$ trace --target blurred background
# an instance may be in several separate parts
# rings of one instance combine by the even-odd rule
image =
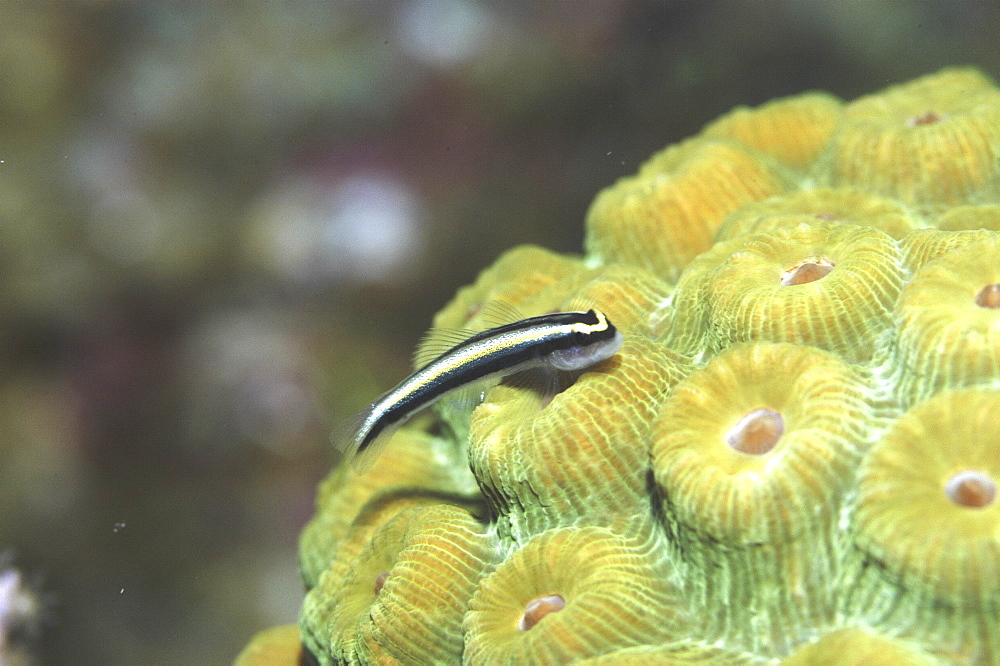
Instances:
[[[315,486],[336,458],[327,440],[331,427],[408,374],[411,351],[436,310],[507,247],[530,242],[563,252],[580,252],[585,210],[597,190],[634,171],[646,157],[733,107],[820,88],[847,99],[953,64],[976,64],[992,77],[1000,74],[1000,4],[949,0],[898,2],[796,0],[483,2],[457,0],[219,3],[9,2],[0,4],[0,661],[19,663],[18,647],[27,638],[32,664],[209,664],[229,662],[257,629],[295,621],[302,593],[296,567],[296,536],[311,512]]]

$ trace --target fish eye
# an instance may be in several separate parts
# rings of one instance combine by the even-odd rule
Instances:
[[[587,344],[588,340],[588,334],[581,332],[574,332],[571,337],[571,341],[574,346],[583,346]]]

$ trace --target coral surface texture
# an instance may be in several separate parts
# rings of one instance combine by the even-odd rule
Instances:
[[[516,377],[489,388],[479,404],[446,400],[396,433],[374,465],[360,473],[342,465],[321,485],[315,516],[301,538],[301,566],[307,590],[296,639],[318,663],[616,664],[733,663],[1000,663],[1000,289],[1000,88],[976,70],[955,67],[847,103],[824,93],[810,93],[732,111],[598,194],[587,215],[584,256],[563,256],[535,247],[512,248],[436,316],[434,328],[480,330],[494,325],[498,304],[527,316],[595,306],[625,334],[617,355],[546,390]]]

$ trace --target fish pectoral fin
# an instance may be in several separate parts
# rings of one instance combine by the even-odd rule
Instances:
[[[471,413],[477,406],[483,402],[487,390],[498,382],[479,381],[456,390],[450,393],[440,400],[446,410],[464,413]]]
[[[563,391],[571,385],[575,378],[574,373],[558,371],[547,365],[524,370],[505,377],[502,382],[504,385],[536,393],[541,397],[543,404],[547,405],[555,395]]]

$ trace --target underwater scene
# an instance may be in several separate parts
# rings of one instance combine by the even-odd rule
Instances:
[[[668,1],[492,3],[464,0],[270,3],[8,3],[0,25],[0,341],[0,664],[16,664],[962,664],[1000,663],[1000,51],[1000,8],[969,2]]]

